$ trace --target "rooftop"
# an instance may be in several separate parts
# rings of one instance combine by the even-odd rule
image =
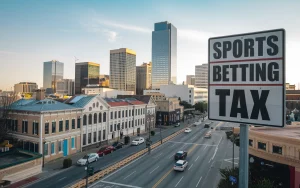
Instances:
[[[265,127],[259,127],[251,128],[251,131],[265,134],[272,135],[272,136],[285,137],[291,138],[298,139],[300,140],[300,126],[294,125],[289,125],[283,128],[279,128]]]
[[[121,106],[136,105],[140,105],[145,104],[145,103],[134,98],[126,98],[122,99],[114,98],[104,98],[104,99],[109,105],[113,107],[116,106]]]

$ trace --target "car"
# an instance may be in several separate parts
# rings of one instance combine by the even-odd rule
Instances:
[[[100,156],[96,153],[91,153],[89,154],[88,154],[83,157],[77,161],[77,164],[81,166],[83,166],[87,164],[87,160],[89,163],[93,162],[98,161],[99,157]]]
[[[180,125],[180,123],[178,123],[173,126],[175,127],[179,127]]]
[[[209,128],[210,127],[210,123],[205,123],[204,128]]]
[[[185,160],[178,160],[175,164],[173,168],[175,171],[184,171],[188,164],[189,163]]]
[[[115,151],[116,150],[122,148],[123,148],[124,144],[125,143],[119,142],[115,142],[112,144],[112,148],[113,146]]]
[[[187,133],[191,132],[191,129],[190,128],[186,128],[184,132]]]
[[[134,139],[131,144],[132,145],[136,145],[136,146],[141,144],[145,142],[144,138],[143,137],[139,137],[139,138]]]
[[[98,156],[103,156],[113,152],[115,149],[113,146],[106,146],[108,147],[104,147],[98,150],[100,151],[97,152]]]
[[[187,156],[187,152],[185,151],[179,151],[174,155],[174,159],[177,160],[185,160]]]
[[[210,131],[205,134],[205,138],[211,138],[211,132]]]

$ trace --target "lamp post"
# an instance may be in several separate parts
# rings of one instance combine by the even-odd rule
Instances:
[[[159,120],[160,134],[161,143],[162,145],[162,140],[161,127],[161,121],[162,121],[161,117],[161,113],[159,113]]]
[[[89,171],[88,173],[89,165],[89,156],[88,154],[86,165],[86,173],[87,171],[86,176],[86,188],[88,188],[88,181]]]

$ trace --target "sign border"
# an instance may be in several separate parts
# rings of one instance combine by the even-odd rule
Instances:
[[[272,127],[282,128],[286,126],[286,99],[285,101],[286,93],[286,86],[285,88],[286,81],[285,62],[286,38],[286,34],[285,29],[281,28],[282,29],[265,30],[263,31],[253,32],[238,34],[229,35],[217,37],[213,37],[208,39],[208,118],[209,120],[222,121],[251,125],[256,125]],[[237,121],[232,121],[216,119],[210,118],[210,41],[214,39],[218,39],[231,37],[244,36],[256,34],[274,32],[278,32],[276,31],[281,31],[282,33],[282,40],[283,38],[282,45],[282,60],[283,84],[282,91],[283,95],[282,99],[283,105],[282,113],[283,117],[281,126],[268,125],[264,124],[253,123]]]

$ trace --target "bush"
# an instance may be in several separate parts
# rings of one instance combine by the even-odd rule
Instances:
[[[68,159],[64,159],[63,162],[63,168],[68,168],[72,166],[72,159],[70,158],[66,158]]]
[[[151,135],[154,136],[155,135],[155,131],[151,131]]]

